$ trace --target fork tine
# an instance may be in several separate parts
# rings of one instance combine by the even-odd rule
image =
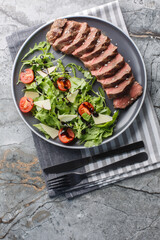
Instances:
[[[63,189],[65,189],[71,186],[67,184],[62,184],[64,185],[58,185],[53,187],[51,186],[48,187],[49,190],[52,190],[50,189],[57,191]]]
[[[59,180],[60,181],[47,182],[48,186],[53,187],[57,187],[55,186],[67,184],[70,185],[70,181],[68,177],[64,177]]]
[[[71,185],[67,182],[61,182],[63,183],[52,185],[48,185],[48,188],[57,189],[55,188],[64,187],[69,187]]]
[[[48,183],[48,187],[53,189],[54,188],[60,187],[63,186],[69,187],[71,184],[70,178],[68,177],[64,177],[61,181],[57,182]]]
[[[59,179],[61,180],[56,180],[52,179],[54,180],[49,182],[47,181],[48,184],[56,184],[66,181],[66,179],[64,178]]]
[[[65,176],[61,176],[59,177],[58,177],[47,180],[47,182],[51,182],[54,181],[54,182],[58,181],[62,179],[64,179]]]
[[[68,184],[68,182],[63,181],[56,183],[48,184],[48,186],[53,187],[60,186],[66,184]]]
[[[48,184],[55,184],[68,181],[69,177],[68,179],[68,176],[64,176],[58,179],[52,179],[52,181],[47,181]]]

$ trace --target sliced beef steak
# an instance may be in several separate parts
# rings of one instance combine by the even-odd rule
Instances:
[[[115,86],[131,75],[131,68],[126,62],[124,65],[114,76],[99,80],[98,80],[102,85],[104,88],[113,87]]]
[[[77,57],[81,57],[84,54],[88,52],[91,52],[94,48],[98,38],[99,38],[101,31],[99,29],[91,27],[90,30],[90,32],[87,37],[85,41],[86,42],[82,42],[84,43],[71,54],[75,56]]]
[[[56,20],[55,20],[51,27],[51,28],[49,32],[47,32],[46,38],[48,42],[52,45],[55,41],[55,40],[61,36],[64,28],[67,22],[67,19],[58,19]]]
[[[68,45],[63,47],[61,50],[63,52],[67,54],[70,54],[77,48],[82,45],[82,44],[85,40],[86,39],[88,34],[89,34],[90,28],[86,22],[79,24],[81,25],[77,35],[76,36],[72,43]]]
[[[130,105],[142,94],[143,90],[142,86],[137,82],[134,82],[130,89],[130,90],[127,95],[120,97],[122,98],[117,98],[113,100],[113,102],[114,108],[123,109],[124,109]]]
[[[91,60],[87,62],[84,62],[85,67],[89,69],[90,71],[93,70],[98,69],[110,60],[116,55],[117,55],[118,51],[117,53],[117,47],[112,44],[110,44],[106,50],[102,52],[99,56],[94,58]]]
[[[71,44],[71,43],[74,39],[78,33],[79,29],[81,25],[79,22],[73,21],[67,21],[66,25],[61,36],[58,38],[56,40],[53,44],[54,45],[52,45],[55,50],[60,50],[65,46]]]
[[[100,68],[101,69],[91,71],[92,75],[97,77],[97,79],[103,79],[107,77],[113,76],[124,64],[124,58],[119,54],[117,54],[112,60]]]
[[[108,46],[110,43],[110,39],[106,36],[102,34],[101,34],[97,41],[96,45],[95,46],[95,47],[92,52],[83,54],[80,58],[82,62],[83,61],[88,61],[94,58],[95,57],[99,56],[99,55],[102,51],[106,50]]]
[[[85,22],[82,23],[70,20],[64,19],[55,20],[46,36],[48,40],[55,50],[59,50],[67,54],[71,54],[74,56],[78,57],[97,79],[101,83],[107,94],[109,99],[113,99],[113,103],[115,108],[123,109],[131,104],[141,95],[143,90],[141,85],[134,81],[134,77],[132,73],[131,67],[125,62],[123,57],[117,52],[117,47],[110,43],[110,40],[107,36],[103,35],[99,29],[93,27],[89,27],[87,23]]]
[[[129,89],[133,83],[134,81],[134,79],[133,74],[132,76],[128,78],[129,79],[123,81],[123,82],[118,85],[117,85],[114,87],[110,88],[106,88],[105,90],[107,95],[109,99],[118,98],[125,95],[125,94]]]

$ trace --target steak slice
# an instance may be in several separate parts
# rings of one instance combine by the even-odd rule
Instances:
[[[126,62],[125,64],[114,76],[99,80],[97,81],[101,83],[104,88],[114,87],[115,86],[124,80],[131,75],[131,68]]]
[[[87,37],[85,41],[86,42],[82,42],[84,43],[71,54],[75,56],[77,57],[81,57],[84,54],[88,52],[91,52],[94,48],[98,38],[99,38],[101,31],[99,29],[92,27],[90,28],[90,32]]]
[[[134,82],[130,89],[130,90],[127,95],[123,96],[124,97],[114,99],[113,102],[114,108],[123,109],[124,109],[130,105],[135,101],[136,101],[138,97],[142,94],[143,90],[142,86],[137,82]]]
[[[56,40],[53,44],[54,45],[52,45],[55,50],[60,50],[65,46],[71,44],[71,43],[75,37],[78,33],[79,29],[81,25],[79,22],[73,21],[67,21],[66,26],[63,31],[62,35],[57,39]]]
[[[57,38],[61,36],[64,28],[67,22],[67,19],[59,19],[55,20],[53,24],[52,23],[50,31],[47,32],[46,38],[48,42],[52,45],[55,41]]]
[[[84,62],[85,67],[89,69],[90,71],[93,70],[98,69],[110,60],[116,55],[117,55],[118,51],[117,53],[117,47],[115,45],[111,44],[110,44],[106,50],[101,53],[98,57],[96,57],[91,60],[87,62]]]
[[[95,47],[92,52],[88,53],[86,53],[80,57],[80,60],[83,61],[88,61],[99,55],[102,51],[106,50],[109,44],[110,44],[110,40],[109,37],[105,36],[106,35],[101,34],[97,41],[97,45],[96,43]]]
[[[124,64],[124,58],[118,53],[115,57],[114,59],[113,59],[109,62],[100,68],[101,69],[91,71],[92,75],[97,77],[97,79],[103,79],[107,77],[113,76]]]
[[[117,85],[114,87],[110,88],[106,88],[105,90],[107,95],[109,99],[118,98],[124,96],[127,91],[130,88],[134,81],[134,78],[132,74],[128,79],[123,81],[123,82],[118,85]]]
[[[74,50],[76,50],[77,47],[81,46],[83,42],[84,42],[87,37],[88,33],[89,35],[90,28],[86,22],[82,23],[79,24],[81,25],[78,33],[72,43],[68,45],[63,47],[61,50],[63,52],[67,54],[71,54]]]

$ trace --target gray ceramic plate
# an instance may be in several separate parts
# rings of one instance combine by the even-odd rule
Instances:
[[[91,26],[98,28],[106,35],[112,39],[112,43],[118,45],[118,50],[120,54],[122,54],[126,62],[128,62],[132,68],[135,78],[143,87],[143,93],[141,97],[129,108],[125,110],[120,111],[119,117],[113,136],[110,137],[104,140],[102,144],[107,143],[111,141],[117,137],[127,129],[135,119],[141,108],[145,97],[147,82],[145,66],[143,60],[139,51],[133,41],[121,31],[121,30],[110,23],[102,20],[98,18],[85,16],[71,16],[67,19],[70,19],[81,22],[85,21]],[[82,145],[79,145],[76,143],[70,146],[61,143],[58,138],[54,140],[51,139],[47,140],[41,132],[36,129],[33,125],[39,122],[29,113],[24,115],[19,109],[18,104],[20,99],[23,95],[22,91],[25,85],[21,84],[16,85],[21,64],[21,60],[24,55],[28,52],[29,48],[34,46],[35,43],[46,40],[46,34],[50,27],[52,23],[51,22],[44,25],[35,31],[25,42],[20,49],[17,55],[13,66],[12,79],[12,89],[14,101],[18,111],[20,115],[29,128],[36,134],[40,137],[49,142],[56,145],[68,148],[75,149],[79,149],[86,148]],[[76,58],[72,56],[66,56],[63,61],[65,65],[66,64],[72,62],[83,66],[82,62]],[[113,106],[112,101],[106,99],[109,106],[113,113],[114,109]],[[59,58],[62,54],[51,49],[54,54],[56,58]],[[100,86],[97,82],[94,87],[96,89]]]

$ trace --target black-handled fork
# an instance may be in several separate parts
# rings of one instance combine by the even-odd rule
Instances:
[[[96,174],[100,174],[102,172],[106,172],[110,170],[114,170],[120,168],[125,167],[128,165],[130,166],[136,163],[139,163],[144,161],[148,159],[148,156],[146,152],[141,152],[139,153],[121,160],[108,166],[102,167],[95,170],[91,171],[87,173],[80,173],[74,172],[76,173],[70,173],[66,175],[61,176],[54,179],[48,180],[47,185],[49,190],[60,191],[70,188],[76,185],[86,178],[90,177]]]

